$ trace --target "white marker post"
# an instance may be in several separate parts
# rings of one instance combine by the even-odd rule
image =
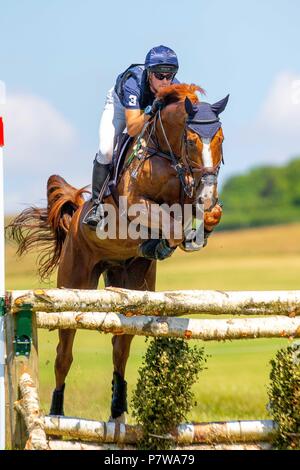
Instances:
[[[4,320],[4,309],[5,287],[5,256],[4,233],[4,195],[3,160],[4,134],[4,128],[3,119],[1,115],[1,107],[0,110],[0,450],[5,450],[5,381],[4,383],[5,375],[5,343]],[[0,81],[0,106],[5,104],[5,86],[4,82]]]

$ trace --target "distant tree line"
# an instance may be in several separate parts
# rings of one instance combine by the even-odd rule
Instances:
[[[284,166],[277,167],[271,166],[263,166],[251,169],[246,173],[241,175],[230,177],[225,183],[221,191],[220,198],[224,205],[222,218],[219,229],[222,230],[261,226],[267,225],[282,224],[292,222],[300,222],[300,158],[296,158]]]

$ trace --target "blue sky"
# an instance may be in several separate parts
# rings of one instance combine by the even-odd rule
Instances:
[[[98,146],[98,125],[107,90],[114,84],[116,75],[133,62],[142,62],[148,50],[155,45],[164,44],[173,48],[178,54],[180,65],[178,80],[203,86],[207,92],[207,101],[215,102],[230,92],[230,102],[222,117],[225,138],[224,149],[226,165],[222,169],[221,182],[227,177],[253,166],[266,163],[280,164],[300,153],[300,103],[294,103],[292,94],[300,79],[300,1],[255,0],[247,3],[234,0],[188,1],[169,0],[145,2],[133,0],[112,2],[67,0],[33,1],[13,0],[9,2],[0,1],[0,80],[5,81],[7,89],[5,116],[7,143],[5,150],[5,200],[7,212],[21,209],[27,203],[40,203],[44,197],[47,177],[54,172],[60,174],[76,187],[90,183],[93,158]]]

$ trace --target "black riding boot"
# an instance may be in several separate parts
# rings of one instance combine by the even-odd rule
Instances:
[[[64,384],[61,390],[54,390],[52,397],[51,407],[49,415],[57,415],[64,416],[64,394],[65,384]]]
[[[124,411],[127,412],[127,382],[123,378],[118,372],[113,372],[112,391],[111,415],[112,419],[115,419],[122,415]]]
[[[108,183],[109,176],[110,174],[111,164],[103,164],[98,162],[95,157],[93,169],[92,184],[92,200],[94,204],[92,208],[85,221],[89,225],[95,227],[99,222],[101,218],[101,211],[98,210],[103,194],[104,185]]]

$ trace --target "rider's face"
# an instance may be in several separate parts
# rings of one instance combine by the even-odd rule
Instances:
[[[169,86],[172,82],[173,74],[170,78],[170,74],[164,74],[168,76],[162,80],[160,80],[157,78],[156,78],[154,73],[152,71],[149,76],[149,83],[151,91],[156,95],[162,88]]]

